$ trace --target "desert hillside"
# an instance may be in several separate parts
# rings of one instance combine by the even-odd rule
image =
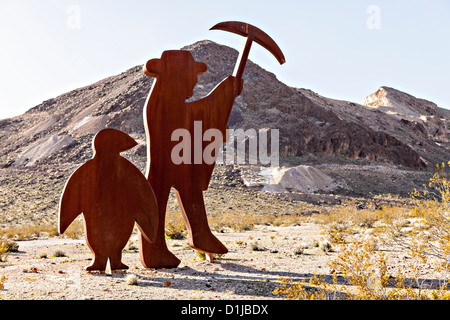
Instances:
[[[279,81],[274,74],[249,61],[244,77],[244,89],[241,96],[237,98],[229,122],[231,129],[280,129],[280,168],[269,172],[258,165],[217,165],[211,186],[221,185],[277,191],[297,199],[312,199],[318,193],[345,196],[369,197],[387,193],[405,196],[415,187],[422,186],[431,175],[434,165],[450,158],[447,130],[449,111],[427,101],[388,87],[383,87],[368,96],[364,104],[327,98],[308,89],[292,88]],[[60,193],[65,182],[74,169],[92,157],[91,139],[100,130],[107,127],[119,129],[131,135],[140,144],[124,155],[143,171],[146,159],[145,137],[142,116],[143,107],[153,80],[144,75],[140,65],[121,73],[47,100],[21,115],[0,121],[0,165],[2,222],[13,221],[25,216],[40,220],[41,214],[54,220]],[[182,48],[191,51],[196,60],[207,63],[208,71],[200,76],[193,100],[202,97],[233,70],[237,50],[206,40]],[[316,176],[308,176],[314,170]],[[306,167],[289,170],[298,166]]]

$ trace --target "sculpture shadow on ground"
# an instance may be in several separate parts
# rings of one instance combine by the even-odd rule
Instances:
[[[303,273],[287,271],[269,270],[260,269],[238,263],[233,259],[225,258],[214,262],[218,267],[229,271],[225,274],[219,270],[211,272],[203,271],[186,266],[178,268],[149,270],[155,273],[151,275],[138,275],[138,286],[152,288],[163,288],[168,280],[171,282],[168,288],[173,290],[212,291],[219,293],[225,293],[243,296],[243,300],[247,296],[255,296],[273,298],[282,298],[282,296],[278,296],[273,293],[276,288],[280,285],[280,278],[287,278],[292,279],[293,283],[304,280],[307,282],[315,275],[311,273]],[[429,279],[421,279],[405,278],[405,284],[417,287],[417,282],[424,288],[433,288],[443,281],[435,278]],[[126,278],[128,273],[118,273],[109,274],[99,273],[94,273],[91,275]],[[333,275],[329,274],[319,274],[323,277],[323,281],[328,284],[333,284]],[[343,276],[337,276],[337,284],[351,286]],[[337,290],[334,294],[336,298],[342,299],[346,299],[346,294],[341,291]],[[395,281],[391,281],[386,288],[396,288]],[[206,266],[206,262],[199,262],[199,267]],[[305,287],[314,290],[312,286]],[[183,275],[183,277],[176,277],[176,275]],[[174,275],[173,279],[170,274]]]

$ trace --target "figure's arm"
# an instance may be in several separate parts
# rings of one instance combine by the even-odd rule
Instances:
[[[189,112],[191,115],[193,120],[199,120],[203,122],[203,128],[216,128],[225,133],[226,126],[232,109],[235,98],[241,94],[243,86],[243,80],[232,76],[228,76],[213,89],[207,96],[202,99],[188,103]]]
[[[198,101],[206,99],[212,99],[225,100],[229,99],[234,101],[235,98],[241,94],[243,86],[243,81],[241,78],[237,78],[232,76],[228,76],[223,80],[204,98]]]
[[[227,93],[231,96],[233,96],[233,100],[238,96],[241,94],[243,87],[243,79],[241,78],[237,78],[233,76],[228,76],[217,86],[212,91],[210,94],[215,94],[216,90],[221,86],[227,87],[226,88]],[[220,88],[218,91],[220,92]]]

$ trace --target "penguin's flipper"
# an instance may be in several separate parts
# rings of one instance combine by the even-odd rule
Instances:
[[[136,218],[137,225],[140,231],[144,237],[147,241],[152,243],[156,241],[156,237],[158,225],[158,212],[157,201],[153,190],[147,180],[143,179],[146,184],[144,190],[147,192],[140,193],[143,195],[139,197],[140,203],[136,211]]]
[[[60,234],[64,233],[67,228],[78,215],[83,212],[83,180],[83,165],[73,173],[69,178],[65,186],[61,196],[58,217],[58,231]]]

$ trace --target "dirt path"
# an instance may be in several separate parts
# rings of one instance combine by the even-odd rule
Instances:
[[[313,242],[321,240],[320,227],[310,223],[305,223],[300,226],[282,227],[260,226],[251,231],[222,233],[216,234],[229,249],[229,253],[212,263],[199,259],[197,252],[187,246],[187,240],[168,240],[170,250],[182,260],[179,268],[154,270],[142,268],[137,250],[125,250],[122,261],[130,267],[126,272],[109,274],[87,273],[83,268],[91,263],[92,254],[83,240],[75,240],[64,238],[56,238],[19,241],[19,252],[11,253],[5,262],[0,264],[0,276],[5,275],[4,289],[0,293],[1,299],[93,299],[97,300],[116,299],[202,299],[237,299],[241,300],[268,299],[280,299],[272,293],[276,287],[280,276],[291,277],[296,280],[311,276],[314,272],[328,273],[327,261],[333,257],[334,253],[325,254],[321,249],[313,246]],[[129,243],[131,249],[139,247],[137,239],[134,235]],[[301,255],[292,252],[299,246],[307,247]],[[134,275],[138,281],[136,285],[129,284],[129,279]]]

